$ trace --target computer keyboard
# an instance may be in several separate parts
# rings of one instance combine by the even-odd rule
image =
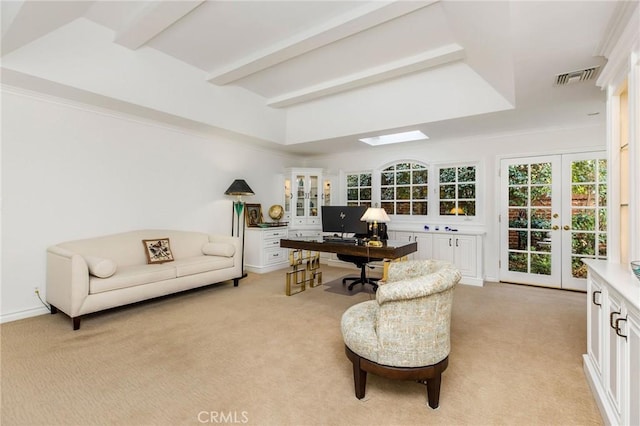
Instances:
[[[351,244],[356,244],[357,242],[357,238],[353,237],[344,237],[328,236],[324,236],[323,239],[324,242],[338,243]]]

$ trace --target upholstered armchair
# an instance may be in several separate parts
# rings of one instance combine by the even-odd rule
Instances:
[[[387,282],[378,288],[375,300],[366,301],[350,307],[342,316],[341,327],[347,356],[353,364],[355,392],[357,398],[362,399],[365,394],[367,372],[388,378],[417,381],[427,386],[427,399],[430,407],[438,408],[442,372],[447,368],[450,348],[450,326],[454,287],[461,278],[460,272],[450,263],[437,260],[418,260],[390,263]]]

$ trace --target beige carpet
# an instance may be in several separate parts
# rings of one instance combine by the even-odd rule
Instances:
[[[392,381],[369,375],[366,398],[358,401],[354,395],[351,365],[344,355],[339,324],[343,310],[372,296],[364,291],[350,296],[335,291],[335,283],[309,289],[292,297],[285,296],[283,270],[263,275],[250,274],[237,288],[224,284],[86,317],[79,331],[73,332],[68,318],[62,314],[41,316],[1,325],[1,425],[155,425],[243,424],[260,425],[482,425],[487,424],[528,425],[602,424],[583,372],[581,356],[586,350],[585,294],[503,284],[489,284],[482,288],[459,285],[455,291],[450,364],[443,377],[439,410],[427,408],[425,387],[417,383]],[[347,270],[322,266],[326,284],[346,274]]]

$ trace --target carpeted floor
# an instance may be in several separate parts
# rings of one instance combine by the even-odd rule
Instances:
[[[1,425],[190,425],[213,424],[288,425],[490,425],[575,425],[603,424],[583,373],[581,356],[586,350],[586,303],[584,294],[530,287],[491,283],[482,288],[459,285],[455,291],[450,364],[443,377],[439,410],[427,408],[425,387],[417,383],[392,381],[369,375],[365,400],[355,399],[351,366],[345,356],[339,327],[341,314],[348,307],[373,296],[369,291],[345,294],[336,280],[351,271],[322,265],[324,284],[287,298],[284,294],[284,271],[249,276],[236,288],[227,283],[89,316],[75,333],[65,314],[45,315],[1,325],[1,403],[0,421]]]

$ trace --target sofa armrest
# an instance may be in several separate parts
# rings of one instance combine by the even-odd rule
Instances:
[[[46,298],[49,303],[72,317],[80,316],[80,310],[84,301],[89,294],[89,273],[87,264],[82,256],[57,246],[52,246],[47,249],[47,269]]]

